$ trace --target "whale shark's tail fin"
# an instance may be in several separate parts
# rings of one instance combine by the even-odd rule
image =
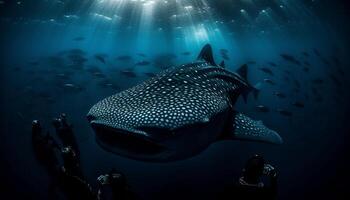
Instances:
[[[231,128],[228,131],[229,134],[225,133],[225,135],[222,139],[246,140],[253,141],[265,142],[266,143],[281,144],[284,142],[278,133],[268,128],[264,125],[262,121],[257,121],[250,118],[240,113],[236,112],[235,111],[231,123],[233,124],[229,123],[229,124]]]
[[[245,103],[247,103],[248,94],[251,92],[253,92],[254,98],[257,99],[259,95],[260,89],[260,87],[261,83],[259,83],[254,86],[253,86],[249,83],[247,79],[248,75],[248,65],[246,64],[244,64],[236,71],[239,76],[246,82],[248,86],[247,88],[243,90],[242,95]]]

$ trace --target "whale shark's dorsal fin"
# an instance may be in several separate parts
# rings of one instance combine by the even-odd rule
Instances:
[[[247,79],[247,72],[248,66],[249,65],[245,64],[243,65],[236,71],[241,77],[242,78],[246,81]]]
[[[206,44],[202,49],[197,58],[197,60],[201,60],[205,61],[214,66],[216,66],[216,64],[214,60],[212,48],[210,44]]]

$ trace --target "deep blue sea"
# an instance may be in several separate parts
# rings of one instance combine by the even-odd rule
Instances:
[[[32,147],[31,122],[35,119],[41,120],[44,129],[55,137],[52,119],[62,113],[66,113],[76,136],[81,156],[81,167],[87,181],[95,188],[97,176],[115,168],[124,173],[131,190],[142,199],[216,199],[216,194],[240,176],[246,160],[255,153],[260,154],[279,170],[278,185],[278,199],[345,199],[345,185],[348,175],[346,147],[349,132],[348,123],[350,95],[349,24],[347,19],[350,8],[347,1],[312,0],[123,0],[1,0],[0,5],[0,56],[1,93],[0,154],[2,199],[48,199],[50,177],[45,168],[36,161]],[[250,141],[229,140],[213,142],[209,147],[199,154],[189,158],[172,162],[151,162],[135,160],[106,151],[96,143],[95,134],[86,119],[86,115],[91,107],[100,100],[139,84],[171,66],[184,64],[195,61],[201,49],[206,43],[212,46],[216,63],[225,62],[227,70],[234,71],[244,64],[248,64],[248,79],[251,84],[261,83],[260,95],[257,101],[250,95],[246,104],[240,96],[233,108],[256,120],[262,120],[265,125],[278,132],[285,142],[281,146]],[[269,112],[262,112],[256,106],[268,107]],[[277,97],[276,92],[283,93],[286,97]],[[282,115],[281,111],[287,111],[291,116]],[[295,106],[296,101],[304,106]]]

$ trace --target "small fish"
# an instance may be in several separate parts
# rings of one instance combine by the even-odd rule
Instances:
[[[309,57],[311,55],[307,52],[305,51],[301,53],[306,57]]]
[[[16,72],[21,71],[21,67],[17,67],[19,66],[11,68],[14,69],[12,70]]]
[[[18,117],[22,120],[24,120],[24,115],[20,112],[18,112],[16,113]]]
[[[315,96],[319,95],[319,93],[317,89],[313,87],[312,88],[312,92]]]
[[[93,73],[92,74],[92,75],[98,78],[104,78],[107,76],[105,75],[101,72],[95,72]]]
[[[256,105],[256,109],[259,113],[260,112],[266,113],[270,111],[271,110],[267,107],[263,105],[258,105],[257,107]]]
[[[96,66],[90,66],[86,71],[92,74],[97,73],[95,72],[102,73],[102,71],[100,70],[101,69]]]
[[[70,83],[67,83],[63,85],[63,88],[67,91],[75,92],[82,91],[83,89],[83,88],[74,84]]]
[[[341,81],[335,76],[335,75],[331,74],[329,75],[334,84],[338,87],[341,87],[342,85]]]
[[[285,72],[288,76],[289,75],[292,73],[288,70],[284,70],[284,74]]]
[[[56,76],[58,79],[65,80],[69,80],[70,78],[67,74],[63,73],[58,73],[60,74],[56,74]]]
[[[308,61],[304,61],[304,65],[309,66],[307,67],[311,67],[311,65]]]
[[[81,36],[77,37],[76,37],[72,40],[77,41],[81,41],[85,40],[85,37]]]
[[[78,55],[72,54],[74,55],[69,55],[68,57],[69,59],[72,63],[72,65],[83,65],[86,61],[87,63],[87,59],[82,55],[76,54]]]
[[[264,82],[269,83],[267,84],[275,85],[275,82],[270,79],[264,79]]]
[[[273,96],[274,95],[280,98],[286,98],[287,97],[284,93],[278,92],[273,92]]]
[[[286,82],[290,82],[290,78],[287,76],[283,76],[283,78]]]
[[[277,67],[277,64],[273,62],[268,62],[269,65],[275,67]]]
[[[323,97],[319,95],[317,97],[316,95],[315,102],[321,103],[319,102],[323,102]]]
[[[147,57],[146,54],[142,53],[138,53],[137,55],[141,57]]]
[[[221,50],[220,48],[220,53],[223,54],[227,54],[229,51],[226,49],[222,48]]]
[[[256,63],[256,61],[249,61],[248,60],[247,65],[255,65]]]
[[[304,108],[304,103],[299,101],[296,101],[291,104],[294,106],[300,108]]]
[[[319,51],[315,48],[313,50],[315,55],[319,57],[322,57]]]
[[[316,79],[312,80],[313,83],[318,84],[323,84],[324,82],[324,80],[317,78],[319,79]]]
[[[146,66],[152,64],[148,61],[141,61],[139,62],[138,62],[134,65],[142,66]]]
[[[294,114],[293,113],[289,111],[282,109],[277,109],[277,113],[278,112],[282,115],[290,117]]]
[[[69,83],[62,85],[67,88],[74,88],[76,86],[74,84]]]
[[[73,49],[69,50],[67,53],[71,55],[84,55],[87,53],[81,49],[75,48]]]
[[[294,78],[294,83],[297,88],[300,89],[301,87],[301,85],[299,81],[295,79]]]
[[[101,81],[97,83],[97,85],[103,88],[107,88],[112,86],[112,83],[107,79],[103,79],[105,80],[101,80]]]
[[[131,61],[132,59],[132,57],[127,55],[121,55],[123,56],[119,56],[118,55],[117,60],[126,62],[127,61]]]
[[[262,67],[263,68],[259,68],[259,69],[269,75],[273,76],[275,74],[272,72],[273,71],[268,68]]]
[[[301,62],[297,60],[294,56],[287,54],[280,54],[281,57],[285,60],[293,64],[297,65],[301,65]]]
[[[326,58],[322,57],[321,60],[325,65],[330,66],[331,66],[331,64]]]
[[[38,66],[39,64],[39,62],[35,61],[31,61],[27,63],[33,66]]]
[[[95,58],[99,61],[104,64],[106,64],[105,56],[98,54],[94,56],[96,57]]]
[[[136,76],[135,72],[134,72],[131,70],[122,70],[119,72],[123,75],[127,76],[128,77],[135,78]]]
[[[291,90],[295,93],[300,93],[300,88],[294,88]]]

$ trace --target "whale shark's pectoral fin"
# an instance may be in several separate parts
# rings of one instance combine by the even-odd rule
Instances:
[[[227,138],[238,140],[247,140],[263,142],[277,144],[282,144],[283,142],[282,138],[280,137],[278,133],[266,127],[262,122],[263,121],[256,121],[240,113],[235,113],[233,117],[233,122],[232,126],[230,130],[231,132],[229,137]]]

